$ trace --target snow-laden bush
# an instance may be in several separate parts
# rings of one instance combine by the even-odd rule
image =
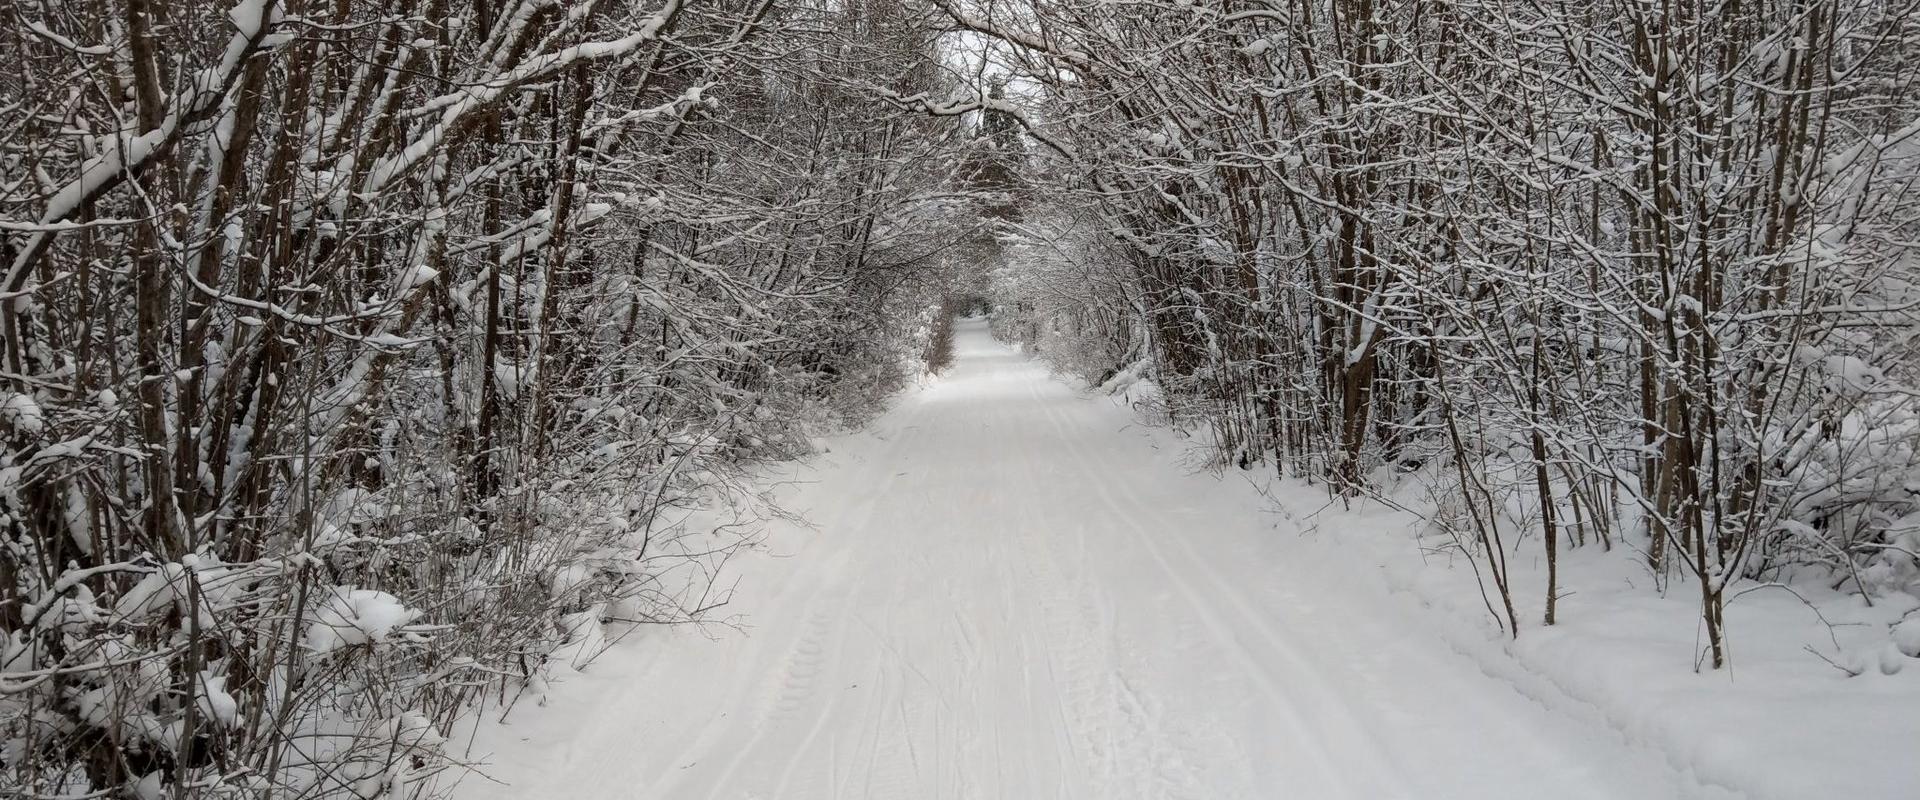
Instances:
[[[1912,397],[1920,382],[1920,262],[1913,187],[1920,178],[1920,108],[1914,102],[1912,10],[1839,0],[1719,8],[1481,2],[1350,15],[1329,3],[1298,3],[1286,14],[1197,17],[1181,4],[1114,5],[1096,0],[1059,0],[1016,20],[965,19],[970,28],[1003,38],[1047,105],[1024,120],[1047,151],[1024,164],[1049,212],[1029,208],[1006,237],[1037,243],[996,290],[996,331],[1098,382],[1124,343],[1139,342],[1173,418],[1205,430],[1220,462],[1325,482],[1339,499],[1383,491],[1408,473],[1430,480],[1470,547],[1503,529],[1527,539],[1551,565],[1562,542],[1625,543],[1642,555],[1658,586],[1699,596],[1710,664],[1725,664],[1724,607],[1731,584],[1756,575],[1821,581],[1870,596],[1912,587],[1905,521],[1914,509]],[[1145,334],[1119,335],[1119,319]]]
[[[629,625],[684,623],[724,600],[712,577],[767,513],[744,477],[756,461],[807,453],[814,433],[862,418],[914,375],[914,318],[937,298],[939,255],[957,234],[940,122],[875,110],[873,87],[936,89],[935,32],[884,4],[848,7],[782,3],[760,16],[712,2],[479,3],[421,15],[376,5],[109,0],[84,6],[21,7],[29,24],[2,38],[10,79],[0,83],[0,220],[0,295],[0,786],[35,797],[399,798],[420,795],[433,772],[458,767],[443,737],[485,695],[510,698],[540,685],[547,670],[583,668]],[[794,45],[855,56],[835,65],[779,57]]]
[[[998,251],[999,263],[989,276],[988,291],[994,303],[993,328],[997,337],[1021,345],[1060,371],[1097,385],[1148,359],[1147,332],[1129,300],[1124,263],[1113,263],[1119,256],[1098,237],[1081,229],[1071,210],[1040,203],[1029,211],[1030,220],[1003,233]]]

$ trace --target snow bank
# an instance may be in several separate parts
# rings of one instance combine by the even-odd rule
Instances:
[[[1920,652],[1920,600],[1902,595],[1869,607],[1858,597],[1806,586],[1735,585],[1727,612],[1731,667],[1717,672],[1702,668],[1706,643],[1699,625],[1697,600],[1681,585],[1661,596],[1635,553],[1592,546],[1561,553],[1559,625],[1541,625],[1546,570],[1538,538],[1524,539],[1509,557],[1522,629],[1517,640],[1504,637],[1488,615],[1468,559],[1446,541],[1418,536],[1424,524],[1411,514],[1360,501],[1351,512],[1330,506],[1323,490],[1286,485],[1269,491],[1283,512],[1302,520],[1312,540],[1301,544],[1329,569],[1402,596],[1454,647],[1538,701],[1560,710],[1597,717],[1629,740],[1665,754],[1674,766],[1704,782],[1762,800],[1844,797],[1854,800],[1906,800],[1920,790],[1920,715],[1888,710],[1920,707],[1920,666],[1899,651]]]

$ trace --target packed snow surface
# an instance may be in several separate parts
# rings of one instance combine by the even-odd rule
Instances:
[[[682,800],[1156,798],[1474,798],[1655,798],[1727,796],[1611,726],[1590,707],[1537,685],[1522,689],[1449,644],[1428,622],[1430,612],[1337,566],[1329,549],[1307,545],[1290,517],[1265,512],[1248,486],[1183,469],[1164,435],[1146,435],[1114,400],[1086,397],[967,320],[958,332],[956,367],[858,435],[829,441],[831,452],[793,469],[780,498],[815,527],[779,525],[741,571],[732,627],[643,629],[552,689],[545,707],[526,701],[461,737],[489,779],[469,778],[458,789],[462,800],[665,799]]]

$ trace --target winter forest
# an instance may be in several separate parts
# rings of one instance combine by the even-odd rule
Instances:
[[[0,798],[1258,798],[1525,797],[1900,798],[1920,795],[1920,1],[1850,0],[0,0]]]

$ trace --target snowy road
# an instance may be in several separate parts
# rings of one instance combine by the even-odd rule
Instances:
[[[461,798],[888,799],[1189,798],[1661,798],[1696,794],[1663,761],[1553,698],[1529,699],[1447,647],[1404,600],[1350,579],[1279,517],[1262,513],[1247,486],[1188,472],[1110,400],[1084,398],[1036,364],[992,341],[979,322],[962,323],[955,369],[802,473],[783,501],[818,527],[776,531],[731,608],[745,613],[751,630],[708,637],[680,630],[621,646],[557,689],[551,706],[516,710],[511,726],[483,731],[475,752],[497,784],[468,780]]]

